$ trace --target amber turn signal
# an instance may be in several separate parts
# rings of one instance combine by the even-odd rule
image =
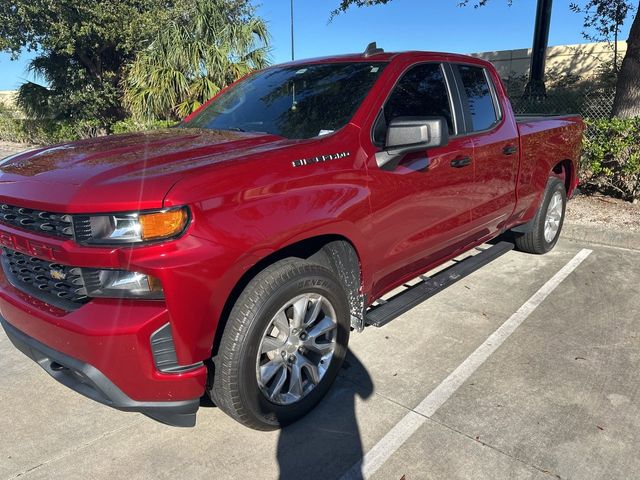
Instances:
[[[184,229],[188,220],[188,215],[186,209],[179,209],[161,212],[146,214],[142,214],[138,217],[141,229],[141,237],[143,241],[146,241],[172,237],[181,233]]]

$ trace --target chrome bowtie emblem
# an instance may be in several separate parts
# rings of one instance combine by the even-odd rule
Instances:
[[[67,275],[64,271],[60,269],[52,268],[50,271],[50,275],[52,279],[59,281],[63,281],[66,280]]]

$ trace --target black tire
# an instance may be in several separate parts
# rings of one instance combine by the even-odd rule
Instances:
[[[561,233],[565,215],[567,199],[565,186],[561,179],[552,176],[548,181],[543,197],[542,202],[533,221],[533,229],[529,232],[522,234],[515,233],[515,244],[517,249],[523,252],[535,254],[544,254],[553,249],[556,244]],[[550,240],[545,239],[545,221],[550,204],[553,198],[557,193],[560,194],[562,201],[562,210],[558,229],[554,237]]]
[[[213,385],[209,391],[212,401],[228,415],[248,427],[258,430],[273,430],[294,422],[312,410],[325,395],[334,381],[346,356],[350,330],[350,311],[347,296],[341,284],[332,271],[322,266],[297,259],[286,259],[270,266],[253,278],[238,298],[231,312],[223,334],[218,352],[214,359],[214,372]],[[256,374],[258,350],[264,334],[275,314],[289,301],[297,296],[306,293],[320,294],[331,303],[336,315],[337,328],[334,353],[328,368],[315,388],[295,403],[284,405],[272,403],[260,389]]]

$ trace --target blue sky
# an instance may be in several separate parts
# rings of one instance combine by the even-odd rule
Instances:
[[[460,0],[394,0],[391,4],[364,8],[354,8],[328,22],[330,12],[340,0],[295,0],[296,59],[362,51],[371,40],[388,51],[417,50],[450,51],[460,53],[527,48],[532,44],[536,0],[514,0],[513,7],[508,7],[505,0],[493,0],[485,7],[480,9],[456,7]],[[289,0],[262,0],[253,2],[258,6],[258,13],[268,21],[272,37],[272,60],[276,63],[290,60]],[[554,0],[550,45],[582,43],[582,16],[569,11],[570,0]],[[26,54],[17,61],[10,61],[8,55],[0,53],[0,90],[16,88],[27,76],[26,65],[30,55]],[[626,39],[630,25],[628,20],[621,38]]]

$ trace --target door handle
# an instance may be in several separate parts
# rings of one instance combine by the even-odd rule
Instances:
[[[512,155],[518,152],[518,147],[513,145],[508,145],[503,148],[503,154],[506,155]]]
[[[462,158],[457,158],[451,161],[451,167],[456,168],[462,168],[470,165],[472,161],[470,157],[460,157]]]

